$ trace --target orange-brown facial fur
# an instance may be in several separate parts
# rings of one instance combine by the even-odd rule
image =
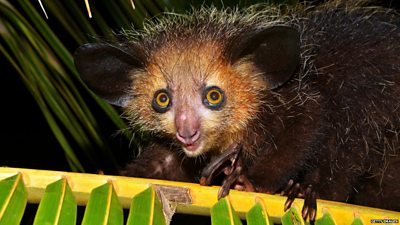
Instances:
[[[236,187],[235,176],[247,178],[257,192],[280,193],[283,189],[306,197],[305,211],[315,212],[315,197],[395,210],[400,210],[400,185],[398,172],[400,164],[400,101],[400,31],[398,14],[385,9],[358,6],[355,1],[331,1],[315,9],[302,5],[291,10],[287,8],[255,6],[238,11],[234,9],[218,10],[214,7],[195,10],[190,15],[169,15],[156,23],[147,24],[143,31],[125,31],[120,42],[89,43],[80,47],[75,54],[75,62],[82,79],[92,91],[112,104],[125,109],[125,114],[135,132],[140,128],[150,139],[139,156],[130,162],[120,174],[127,176],[195,182],[206,172],[218,170],[218,158],[236,162],[232,173],[222,182]],[[208,103],[219,100],[218,90],[223,93],[225,101],[212,109]],[[204,101],[205,90],[212,90],[214,95]],[[225,157],[231,151],[238,151],[236,159]],[[217,178],[212,184],[221,184]]]
[[[132,95],[136,96],[129,103],[126,111],[132,122],[143,130],[167,135],[180,145],[187,156],[194,157],[213,150],[222,151],[234,142],[239,142],[249,121],[255,118],[262,103],[261,97],[267,87],[266,82],[250,62],[244,59],[232,65],[222,56],[218,42],[193,42],[189,40],[182,43],[171,43],[163,46],[150,57],[148,67],[135,76],[132,86]],[[203,93],[206,87],[217,86],[224,92],[224,105],[217,109],[207,108],[203,102]],[[171,104],[169,110],[163,113],[156,112],[152,107],[151,103],[154,97],[154,93],[162,89],[166,89],[170,92]],[[178,136],[181,130],[184,134],[185,130],[192,133],[199,133],[193,144],[189,146],[179,140]]]

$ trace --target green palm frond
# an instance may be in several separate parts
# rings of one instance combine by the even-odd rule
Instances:
[[[77,216],[77,204],[67,180],[68,179],[63,178],[59,180],[48,185],[47,186],[44,193],[42,198],[33,224],[35,225],[50,224],[75,224]]]
[[[60,43],[46,26],[38,28],[33,26],[11,5],[7,2],[2,1],[0,7],[3,16],[1,20],[2,27],[1,36],[5,44],[0,46],[2,52],[12,64],[18,72],[23,81],[37,102],[56,137],[64,149],[73,170],[83,171],[83,168],[67,140],[65,135],[62,130],[64,128],[72,135],[81,146],[90,145],[89,141],[86,137],[85,133],[94,129],[95,124],[90,112],[86,107],[75,88],[67,72],[61,64],[61,62],[73,69],[73,61],[71,55]],[[29,2],[24,1],[23,7],[32,7]],[[93,137],[99,141],[97,134],[93,133]],[[31,11],[33,16],[38,16],[35,11]],[[90,126],[84,127],[79,124],[84,123]]]
[[[87,174],[13,168],[0,168],[0,224],[14,225],[20,223],[26,204],[39,203],[39,208],[35,216],[35,224],[81,224],[76,217],[77,204],[85,207],[82,224],[98,225],[111,224],[120,224],[157,225],[168,224],[170,216],[174,224],[174,217],[170,215],[171,211],[168,207],[174,207],[177,213],[193,215],[204,215],[209,217],[212,225],[241,224],[245,220],[249,225],[276,224],[306,224],[301,215],[300,207],[303,203],[303,199],[296,199],[293,205],[288,211],[284,212],[283,208],[286,198],[282,196],[236,191],[232,190],[228,196],[219,200],[217,198],[219,187],[205,187],[198,184],[158,180]],[[371,220],[390,220],[394,222],[400,218],[400,212],[384,210],[322,200],[318,200],[318,205],[316,223],[322,225],[369,224]],[[128,219],[124,221],[122,208],[129,209]]]

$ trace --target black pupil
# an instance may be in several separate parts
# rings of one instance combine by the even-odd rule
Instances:
[[[165,95],[167,94],[160,94],[159,99],[160,102],[165,103],[168,99],[169,98]]]
[[[219,93],[216,91],[212,91],[210,95],[210,97],[213,101],[214,99],[214,101],[219,99]]]

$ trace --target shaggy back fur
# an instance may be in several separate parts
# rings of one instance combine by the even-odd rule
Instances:
[[[344,4],[336,1],[317,7],[299,6],[282,14],[279,8],[260,5],[241,10],[228,9],[220,11],[214,8],[202,8],[186,15],[169,14],[155,22],[149,22],[143,31],[128,30],[122,33],[123,42],[82,47],[76,57],[77,66],[89,86],[101,93],[106,98],[125,107],[125,115],[130,121],[132,128],[154,135],[154,141],[136,160],[127,166],[124,175],[188,181],[196,181],[204,165],[214,156],[226,150],[233,143],[240,143],[245,153],[245,174],[254,185],[257,191],[272,193],[280,192],[291,178],[305,186],[311,185],[318,193],[320,198],[391,209],[400,210],[400,146],[399,142],[400,122],[400,18],[398,14],[388,9],[363,7],[362,3]],[[244,44],[249,49],[238,49],[250,35],[272,27],[289,27],[300,34],[300,61],[290,79],[276,82],[265,71],[263,65],[275,60],[271,58],[260,59],[250,53],[255,47],[250,43]],[[201,134],[202,147],[197,154],[185,149],[187,157],[182,154],[182,144],[176,138],[180,118],[186,119],[186,115],[192,115]],[[204,109],[197,90],[210,85],[220,86],[226,95],[226,105],[219,110]],[[150,104],[156,91],[165,88],[171,92],[173,104],[171,110],[162,114],[153,110]],[[104,84],[98,84],[97,77],[92,78],[92,73],[112,82],[117,78],[106,77],[105,70],[123,77],[114,83],[114,87],[109,91]],[[103,59],[92,58],[93,53],[109,54],[111,58]],[[108,62],[116,62],[120,67],[114,69]]]

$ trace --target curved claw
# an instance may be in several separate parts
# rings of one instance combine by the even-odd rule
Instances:
[[[312,185],[308,185],[306,189],[301,188],[301,187],[300,183],[296,183],[291,179],[288,183],[287,185],[281,193],[281,195],[287,195],[288,197],[285,203],[284,208],[285,211],[289,209],[294,201],[295,197],[304,197],[304,202],[302,210],[302,218],[306,221],[308,217],[309,219],[311,224],[314,224],[316,218],[317,206],[316,200],[317,196],[317,194],[313,189]]]
[[[231,187],[235,181],[237,181],[240,175],[241,169],[239,170],[235,168],[235,170],[229,175],[224,179],[221,187],[218,193],[218,199],[220,199],[228,195],[231,188]]]
[[[313,224],[317,215],[317,193],[312,189],[312,185],[308,185],[304,194],[304,203],[303,208],[301,211],[301,215],[305,221],[307,218],[309,218],[311,223]]]
[[[300,185],[299,183],[295,183],[289,191],[288,196],[288,197],[285,203],[284,208],[285,211],[289,209],[291,206],[293,202],[300,192]]]
[[[229,147],[229,148],[216,158],[211,161],[203,170],[201,174],[200,185],[211,185],[213,179],[225,169],[227,167],[223,167],[224,164],[229,161],[233,161],[238,157],[240,150],[240,149],[237,144],[233,144],[233,145]]]
[[[236,157],[231,167],[227,169],[230,171],[227,174],[227,175],[223,181],[221,189],[219,191],[218,195],[218,199],[222,198],[228,195],[230,190],[232,186],[235,182],[240,182],[241,178],[243,180],[249,180],[242,174],[243,168],[243,162],[241,158],[240,157]]]
[[[317,206],[316,201],[316,192],[312,190],[312,185],[309,185],[306,190],[305,195],[305,199],[302,211],[302,216],[305,221],[308,217],[310,220],[310,222],[314,222],[316,217]]]
[[[253,185],[247,177],[243,173],[243,160],[241,157],[241,146],[237,144],[232,144],[229,148],[220,155],[211,161],[203,170],[201,174],[200,185],[211,185],[213,179],[219,174],[223,172],[226,175],[223,180],[222,185],[218,193],[218,199],[225,197],[229,194],[230,190],[233,186],[239,190],[252,191],[256,191]]]
[[[312,189],[311,185],[309,185],[306,190],[305,194],[304,203],[302,210],[302,215],[303,219],[306,219],[308,215],[310,209],[309,206],[311,199],[310,200],[311,187]]]
[[[242,160],[238,158],[238,161],[232,172],[225,178],[220,189],[218,193],[218,199],[220,199],[228,195],[231,188],[236,183],[237,186],[241,188],[235,188],[233,189],[251,192],[252,192],[256,191],[253,185],[250,181],[242,172],[243,167],[242,166]]]

